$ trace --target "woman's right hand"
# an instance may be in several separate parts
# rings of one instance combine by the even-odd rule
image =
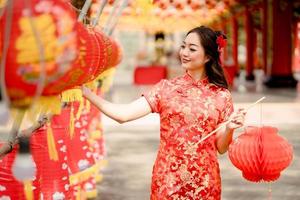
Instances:
[[[91,94],[91,90],[87,87],[83,85],[81,87],[82,94],[84,97],[88,97],[89,94]]]

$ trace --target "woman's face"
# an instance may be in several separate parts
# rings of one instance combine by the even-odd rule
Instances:
[[[209,60],[205,54],[203,46],[201,44],[200,39],[197,33],[191,32],[193,33],[188,34],[184,40],[179,52],[180,58],[182,65],[183,68],[187,70],[194,70],[198,69],[203,68],[205,63]]]

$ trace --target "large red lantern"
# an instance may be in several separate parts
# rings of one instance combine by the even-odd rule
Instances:
[[[274,181],[278,179],[280,175],[281,171],[288,167],[292,160],[293,156],[293,151],[292,147],[285,138],[282,137],[277,134],[278,130],[276,128],[268,126],[264,126],[262,127],[247,127],[244,133],[237,138],[232,143],[229,147],[229,157],[231,161],[236,167],[242,171],[244,178],[250,181],[257,182],[262,181]]]
[[[41,72],[44,71],[46,77],[44,84],[54,83],[63,75],[73,67],[73,63],[77,56],[77,37],[75,29],[76,16],[74,12],[68,4],[60,0],[45,0],[43,1],[33,0],[23,1],[13,1],[13,7],[10,11],[7,5],[4,14],[0,20],[1,34],[4,34],[6,30],[10,30],[6,27],[11,24],[10,40],[2,41],[2,45],[9,41],[9,46],[7,52],[6,60],[5,79],[8,94],[13,103],[20,104],[19,100],[25,103],[24,99],[28,99],[35,95]],[[12,19],[10,22],[8,14],[12,12]],[[2,36],[2,40],[6,39]]]
[[[105,38],[105,45],[107,49],[107,53],[108,59],[107,67],[106,69],[113,67],[117,65],[121,62],[122,58],[122,50],[118,43],[111,37],[107,38]],[[104,71],[103,69],[102,73]]]
[[[45,88],[43,94],[48,95],[55,94],[63,90],[71,89],[75,86],[78,86],[91,81],[98,77],[101,73],[107,69],[120,63],[122,58],[122,54],[121,49],[115,40],[107,36],[103,33],[97,30],[92,28],[88,28],[84,27],[82,23],[77,23],[76,28],[77,26],[79,41],[79,46],[78,44],[80,50],[79,55],[74,65],[76,66],[75,70],[70,71],[61,78],[58,83],[51,84]]]
[[[86,82],[90,81],[99,67],[103,69],[103,66],[99,66],[100,58],[102,61],[102,65],[106,65],[107,58],[103,56],[105,49],[100,49],[100,45],[93,30],[85,27],[82,23],[76,23],[76,27],[78,34],[78,38],[79,54],[74,64],[75,69],[67,72],[64,76],[60,78],[59,82],[50,84],[44,89],[44,94],[49,95],[61,92],[61,91],[69,89],[77,85],[81,85]]]
[[[30,144],[32,155],[37,167],[37,180],[39,181],[33,183],[34,187],[38,188],[42,195],[44,199],[71,199],[72,193],[72,189],[70,186],[69,177],[68,154],[67,139],[67,135],[70,119],[70,114],[66,112],[63,112],[59,115],[54,115],[51,119],[51,123],[43,126],[34,132],[30,139]]]

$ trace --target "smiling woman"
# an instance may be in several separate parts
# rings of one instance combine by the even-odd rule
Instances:
[[[111,103],[94,94],[86,87],[82,87],[83,95],[100,109],[106,115],[120,123],[131,121],[142,117],[152,112],[158,113],[160,116],[161,135],[159,149],[153,169],[152,175],[151,192],[151,200],[170,199],[210,199],[217,200],[221,198],[221,183],[219,166],[217,156],[217,152],[222,153],[226,152],[232,139],[233,131],[237,128],[243,126],[245,113],[242,109],[233,114],[233,105],[231,95],[227,87],[227,83],[219,60],[220,52],[222,46],[220,41],[225,39],[224,35],[209,28],[202,26],[193,29],[187,33],[180,50],[180,58],[182,63],[182,67],[186,70],[185,74],[170,80],[162,80],[140,98],[129,104],[121,105]],[[225,128],[203,142],[198,142],[227,120],[229,121]]]

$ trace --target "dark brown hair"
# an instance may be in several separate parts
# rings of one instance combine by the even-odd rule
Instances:
[[[186,36],[190,34],[191,33],[197,33],[200,39],[201,44],[204,48],[205,54],[209,59],[209,60],[206,64],[205,62],[205,67],[206,75],[208,76],[209,82],[221,87],[226,88],[228,88],[228,84],[222,67],[220,61],[220,53],[219,49],[220,49],[217,43],[217,38],[220,36],[226,39],[225,35],[219,31],[215,31],[209,28],[204,26],[201,26],[199,27],[194,28],[187,33]]]

